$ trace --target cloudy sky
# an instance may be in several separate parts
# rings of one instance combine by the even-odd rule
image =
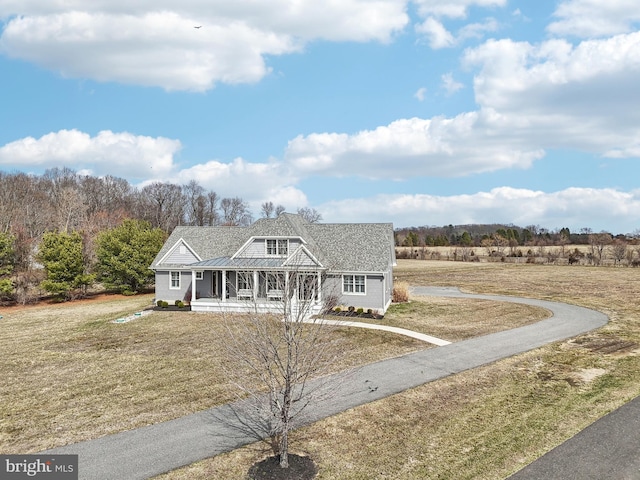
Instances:
[[[318,209],[326,221],[392,221],[397,227],[496,222],[623,233],[640,230],[640,10],[636,0],[191,0],[0,0],[0,170],[42,173],[46,168],[67,166],[82,174],[119,176],[138,186],[160,180],[183,184],[193,179],[224,196],[239,196],[251,203],[256,215],[262,202],[268,200],[292,210],[305,206]]]

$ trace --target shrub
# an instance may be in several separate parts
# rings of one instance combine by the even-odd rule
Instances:
[[[185,306],[184,302],[180,300],[176,300],[175,302],[175,306],[179,308],[184,308]]]
[[[341,308],[340,306],[336,306],[334,309],[334,312],[339,313],[343,310]]]
[[[156,303],[157,306],[161,308],[168,308],[169,304],[167,301],[159,300]]]
[[[360,307],[360,308],[357,309],[356,312],[358,315],[362,315],[364,313],[364,309]]]
[[[370,308],[367,309],[367,314],[370,315],[374,314],[373,313],[373,310]]]
[[[159,307],[161,307],[163,302],[162,300],[157,300],[156,305]]]
[[[404,282],[396,282],[393,289],[392,298],[393,303],[404,303],[408,302],[409,298],[409,288],[408,283]]]

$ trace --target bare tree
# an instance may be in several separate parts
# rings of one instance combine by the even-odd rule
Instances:
[[[335,377],[327,377],[339,356],[342,348],[340,338],[334,334],[334,328],[310,316],[312,305],[316,302],[320,286],[317,273],[306,273],[297,269],[282,273],[268,273],[260,277],[259,284],[267,285],[279,292],[279,300],[271,313],[260,313],[253,303],[249,301],[246,313],[225,315],[227,336],[222,341],[228,353],[227,376],[236,387],[240,402],[236,403],[236,417],[242,422],[242,431],[248,431],[257,437],[268,439],[274,454],[278,455],[281,468],[289,468],[289,432],[303,421],[304,412],[316,402],[333,394],[338,386]]]
[[[78,230],[85,224],[87,208],[77,188],[71,187],[65,187],[58,193],[58,203],[55,205],[56,209],[56,217],[57,231],[67,233]]]
[[[319,223],[322,219],[322,215],[314,208],[302,207],[304,208],[298,208],[297,213],[310,223]]]
[[[588,239],[590,248],[590,252],[592,260],[596,265],[600,265],[602,263],[605,247],[612,242],[612,238],[610,234],[602,232],[597,234],[589,234]]]
[[[183,223],[184,204],[185,204],[181,186],[169,183],[156,182],[144,187],[139,194],[140,198],[138,207],[142,210],[136,215],[140,218],[151,222],[152,226],[160,228],[166,232],[170,232],[178,225]]]
[[[270,218],[273,216],[275,209],[273,202],[269,201],[267,202],[262,203],[261,208],[261,214],[262,218]]]
[[[270,201],[267,202],[264,202],[261,206],[261,214],[262,218],[273,218],[277,217],[286,211],[284,206],[280,204],[276,206]]]
[[[614,266],[623,261],[627,256],[627,244],[625,241],[618,239],[614,239],[610,247],[610,254],[614,261]]]
[[[273,216],[277,217],[279,216],[286,211],[285,207],[284,206],[279,204],[278,206],[277,204],[275,211],[275,215]]]
[[[507,239],[500,235],[496,233],[491,236],[486,238],[482,240],[481,245],[486,249],[488,257],[496,256],[500,257],[504,256],[505,250],[509,243]]]
[[[188,184],[183,185],[182,189],[185,200],[185,224],[196,226],[204,226],[205,224],[206,200],[204,188],[198,184],[196,180],[191,180]]]
[[[248,203],[244,201],[239,197],[235,197],[233,198],[223,198],[220,202],[220,207],[222,214],[221,221],[223,225],[234,226],[246,226],[252,224],[252,217],[250,212]]]

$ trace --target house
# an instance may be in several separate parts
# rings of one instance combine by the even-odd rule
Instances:
[[[176,227],[150,266],[155,271],[156,299],[171,302],[181,300],[190,304],[193,311],[246,311],[248,306],[259,311],[276,311],[285,301],[304,302],[310,313],[318,313],[329,303],[385,312],[391,302],[393,283],[392,268],[395,264],[394,232],[392,224],[331,224],[309,223],[299,215],[284,213],[276,218],[261,219],[247,227],[225,226],[206,227],[186,226]]]

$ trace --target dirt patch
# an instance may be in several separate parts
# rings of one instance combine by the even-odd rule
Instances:
[[[310,480],[315,478],[318,472],[316,465],[310,457],[289,454],[289,468],[285,469],[281,468],[279,464],[279,457],[273,456],[267,458],[253,465],[248,473],[248,478],[252,480]]]
[[[578,379],[585,383],[588,383],[605,374],[607,370],[600,368],[592,368],[588,369],[584,369],[577,373],[576,375]]]
[[[617,337],[586,337],[574,341],[574,343],[593,352],[605,354],[627,354],[639,347],[638,343]]]

